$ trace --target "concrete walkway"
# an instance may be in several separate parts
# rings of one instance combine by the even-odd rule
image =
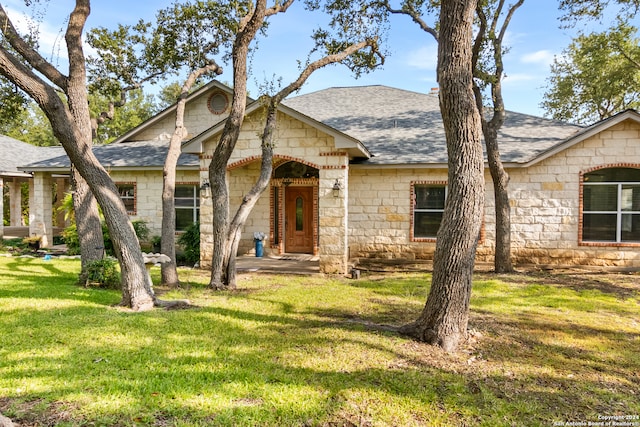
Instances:
[[[238,273],[262,272],[271,273],[294,274],[319,274],[319,260],[317,256],[301,254],[284,254],[277,256],[266,256],[262,257],[248,256],[240,256],[236,258],[236,266]]]

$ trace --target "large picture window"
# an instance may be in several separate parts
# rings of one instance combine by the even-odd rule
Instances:
[[[640,243],[640,169],[628,168],[610,168],[593,171],[584,175],[583,191],[582,242]]]
[[[185,231],[192,223],[199,221],[200,207],[200,203],[199,186],[190,184],[178,184],[175,188],[175,202],[176,224],[176,231]]]
[[[129,215],[136,215],[136,187],[135,183],[116,183],[117,188],[121,199],[122,200]]]
[[[413,186],[413,231],[413,238],[418,239],[424,238],[429,239],[435,239],[442,220],[446,196],[446,185],[442,184],[425,184],[415,183]]]

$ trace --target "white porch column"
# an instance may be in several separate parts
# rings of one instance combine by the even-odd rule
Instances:
[[[22,198],[21,183],[18,178],[14,178],[12,183],[9,186],[10,212],[10,226],[14,227],[18,227],[23,226],[22,215]]]
[[[30,220],[29,229],[30,236],[41,236],[41,247],[47,247],[51,246],[53,239],[52,208],[52,183],[50,175],[44,173],[36,172],[34,174],[33,183],[30,187],[29,204],[29,216]]]
[[[325,273],[340,274],[347,274],[348,264],[348,156],[334,157],[340,164],[333,169],[321,169],[319,184],[319,247],[320,271]],[[334,191],[335,182],[340,186],[340,191]]]
[[[4,180],[1,176],[0,179],[0,239],[4,239]]]

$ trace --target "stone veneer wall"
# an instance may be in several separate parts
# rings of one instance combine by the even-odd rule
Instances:
[[[150,231],[150,236],[161,235],[162,209],[162,171],[142,171],[130,172],[112,171],[111,176],[115,183],[132,183],[136,185],[135,213],[130,215],[130,220],[135,220],[140,219],[146,221]],[[176,176],[176,184],[189,184],[200,185],[200,180],[198,171],[182,171],[178,170]]]
[[[280,113],[278,119],[274,156],[277,162],[292,160],[300,162],[319,169],[318,208],[320,221],[319,242],[320,267],[323,272],[335,272],[346,273],[347,263],[346,210],[348,158],[345,153],[335,149],[332,137],[294,118]],[[230,190],[231,215],[233,215],[242,197],[255,181],[260,167],[260,142],[257,135],[261,135],[263,126],[262,117],[259,112],[246,118],[235,149],[229,163],[228,181]],[[261,231],[268,234],[270,230],[270,190],[267,189],[254,209],[243,231],[239,254],[251,253],[254,247],[253,238],[253,231]],[[201,207],[201,265],[206,268],[210,266],[212,242],[212,208],[210,202],[204,201]],[[207,179],[211,155],[201,155],[201,179]],[[337,177],[343,187],[339,197],[334,197],[332,189]],[[218,136],[215,136],[204,144],[206,153],[211,153]],[[270,248],[270,242],[265,242],[265,249]]]
[[[640,244],[616,245],[579,242],[581,173],[603,167],[640,167],[640,126],[628,120],[527,168],[510,169],[510,196],[512,208],[512,251],[515,264],[640,267]],[[411,241],[411,186],[413,182],[446,182],[446,171],[431,169],[379,169],[359,168],[355,166],[350,171],[349,228],[349,246],[351,258],[432,259],[435,248],[435,241]],[[481,238],[476,259],[480,262],[492,262],[495,237],[494,197],[490,174],[485,174],[486,187],[485,208]]]
[[[350,190],[349,203],[349,250],[350,258],[373,258],[415,260],[432,260],[435,249],[435,239],[412,238],[412,186],[417,183],[429,183],[438,184],[447,182],[447,171],[443,169],[413,168],[377,168],[352,166],[349,173]],[[483,238],[478,249],[478,259],[483,261],[490,248],[486,246],[486,239]]]
[[[519,264],[609,266],[640,267],[640,244],[619,245],[584,243],[579,243],[581,174],[595,169],[607,167],[640,167],[640,125],[630,121],[625,121],[545,160],[526,169],[511,169],[510,194],[512,209],[512,240],[514,260]]]
[[[226,117],[228,110],[223,114],[213,114],[208,108],[208,100],[212,92],[199,97],[189,102],[188,107],[185,112],[184,120],[184,124],[187,130],[187,134],[184,139],[187,140],[193,138],[206,130]],[[172,134],[175,128],[175,113],[171,113],[162,119],[147,128],[135,137],[136,140],[154,140],[160,135],[165,134],[169,136]],[[227,94],[228,99],[230,103],[230,95]]]

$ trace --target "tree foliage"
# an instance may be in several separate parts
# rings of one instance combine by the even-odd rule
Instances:
[[[142,89],[136,89],[129,92],[128,99],[126,103],[115,110],[113,119],[105,121],[94,131],[94,142],[104,144],[112,141],[121,135],[137,126],[157,113],[158,109],[153,95],[145,94]],[[90,109],[93,117],[96,117],[108,109],[111,99],[99,92],[89,94]]]
[[[569,25],[574,25],[578,20],[585,19],[598,19],[602,18],[604,11],[610,8],[618,7],[618,16],[625,20],[636,15],[640,7],[640,0],[560,0],[559,7],[564,13],[561,19]]]
[[[640,40],[636,37],[637,29],[620,21],[617,26],[605,32],[579,35],[563,52],[563,56],[555,58],[542,104],[548,115],[555,119],[575,122],[582,124],[588,124],[601,120],[625,109],[640,107]]]
[[[90,0],[76,0],[73,9],[69,15],[64,36],[68,66],[66,73],[42,56],[28,37],[20,36],[4,7],[0,5],[0,30],[2,34],[0,41],[0,74],[15,84],[38,104],[50,121],[56,138],[60,141],[69,157],[73,167],[86,182],[100,204],[112,236],[121,268],[123,288],[122,304],[137,310],[149,309],[159,302],[154,295],[137,239],[123,203],[120,199],[118,190],[108,173],[93,154],[92,146],[91,123],[86,86],[87,78],[83,39],[84,28],[90,12]],[[76,217],[81,217],[76,206]]]

